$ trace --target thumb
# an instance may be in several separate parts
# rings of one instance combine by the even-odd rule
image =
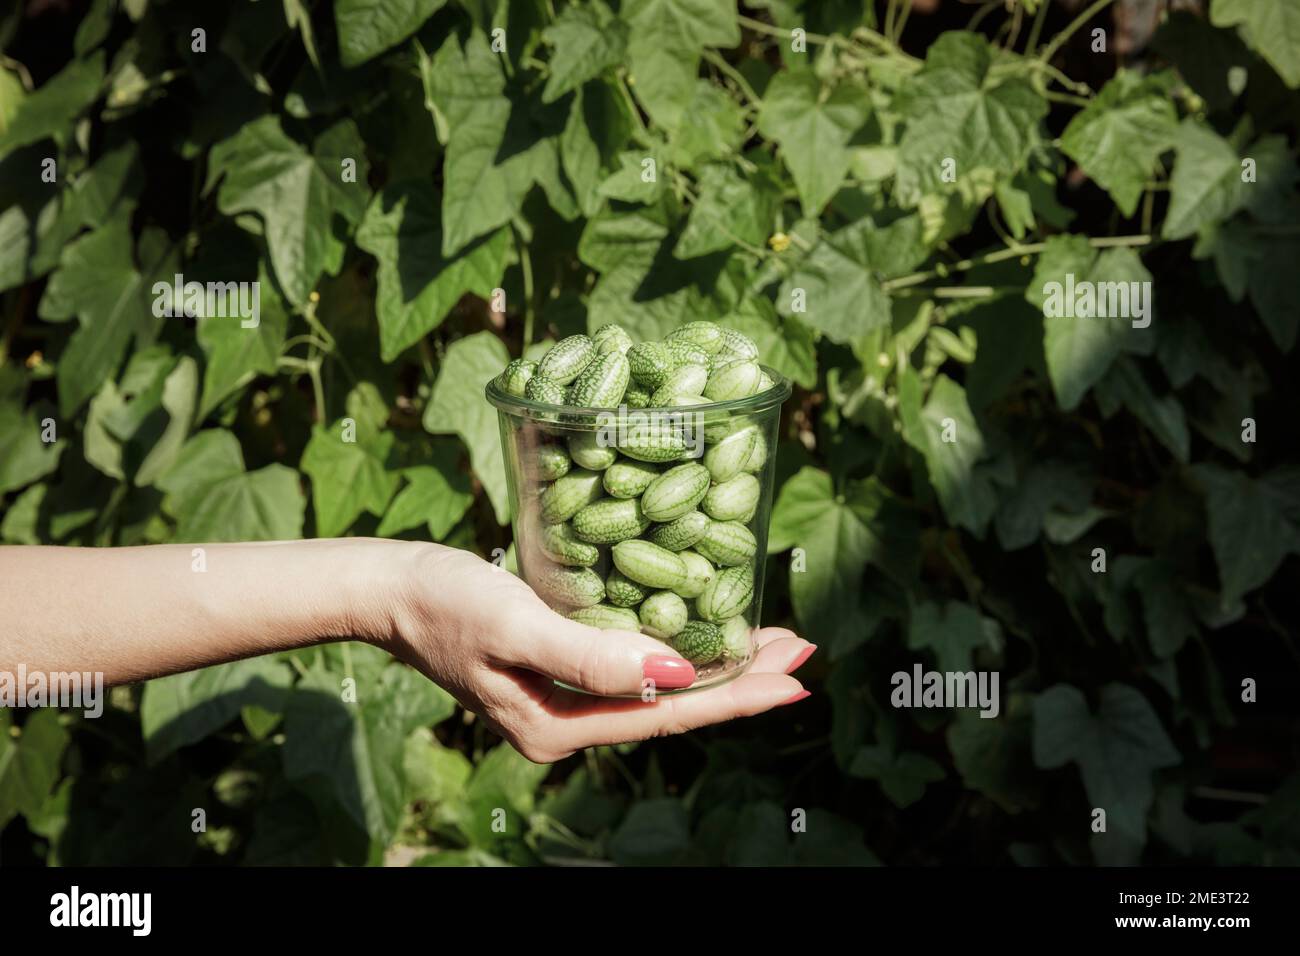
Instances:
[[[693,666],[665,643],[647,635],[625,630],[600,629],[571,620],[547,608],[534,616],[530,635],[519,650],[516,664],[544,674],[576,688],[602,696],[640,695],[649,680],[659,690],[688,687],[696,679]]]

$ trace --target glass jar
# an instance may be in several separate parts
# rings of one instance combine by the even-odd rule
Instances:
[[[754,634],[759,625],[780,409],[792,390],[787,378],[764,366],[771,387],[742,399],[667,408],[578,408],[541,403],[506,393],[492,380],[485,395],[498,410],[520,576],[556,611],[597,626],[637,630],[665,641],[695,664],[697,677],[687,691],[716,685],[742,674],[755,655]]]

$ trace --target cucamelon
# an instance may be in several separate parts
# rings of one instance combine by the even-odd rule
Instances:
[[[670,521],[695,509],[708,492],[710,477],[707,468],[697,463],[685,463],[669,469],[654,479],[642,495],[641,502],[644,513],[653,521],[664,522]]]
[[[603,485],[606,492],[616,498],[635,498],[641,495],[660,471],[656,465],[629,459],[620,459],[604,471]]]
[[[629,362],[622,353],[615,351],[598,355],[574,380],[570,388],[567,399],[570,405],[586,408],[616,408],[622,400],[630,378]]]
[[[709,663],[717,659],[723,651],[723,632],[717,625],[702,621],[690,621],[672,640],[672,646],[683,657],[697,666]]]
[[[716,521],[711,523],[705,534],[695,546],[695,550],[715,564],[724,567],[740,565],[749,562],[755,557],[757,546],[755,536],[744,525],[737,522],[724,522]]]
[[[637,499],[616,499],[610,498],[597,501],[584,507],[574,515],[571,522],[574,534],[582,541],[594,544],[612,544],[641,535],[649,526],[650,520],[643,515],[640,503]]]
[[[696,610],[703,620],[719,623],[743,613],[752,601],[754,589],[753,569],[746,565],[721,569],[696,600]]]
[[[638,384],[652,391],[661,385],[676,364],[664,344],[652,342],[644,342],[633,346],[627,353],[631,377]]]
[[[610,603],[617,606],[630,608],[642,602],[650,591],[644,586],[632,580],[616,568],[611,570],[605,581],[605,590],[606,596]]]
[[[714,485],[704,497],[701,507],[709,517],[719,521],[748,521],[756,509],[760,492],[760,483],[754,475],[747,473],[741,473],[723,482]]]
[[[712,443],[703,456],[703,462],[715,482],[725,482],[743,472],[755,447],[759,431],[756,425],[749,425],[739,429]]]
[[[715,401],[728,401],[747,397],[758,392],[763,373],[757,363],[745,359],[717,368],[711,372],[703,392],[704,396]]]
[[[662,590],[652,594],[643,601],[638,612],[640,622],[647,633],[663,641],[679,633],[687,625],[689,612],[685,601],[671,590]]]
[[[686,573],[685,563],[678,555],[647,541],[634,539],[620,542],[613,546],[612,555],[615,566],[632,580],[652,588],[671,589],[677,586],[684,580]]]
[[[751,631],[749,624],[744,617],[739,615],[729,619],[722,625],[723,637],[723,653],[729,660],[743,660],[749,657],[752,648]]]
[[[668,522],[654,527],[649,539],[654,543],[670,551],[679,552],[692,547],[703,537],[710,523],[710,518],[698,510],[692,510]]]
[[[724,330],[715,323],[703,320],[689,322],[670,333],[666,338],[671,341],[685,341],[699,348],[709,355],[714,354],[722,348],[724,343]]]
[[[634,344],[629,334],[621,326],[612,323],[602,327],[594,332],[591,337],[594,345],[599,353],[617,352],[624,355]]]
[[[542,551],[548,558],[562,565],[588,567],[596,563],[599,557],[599,550],[592,544],[580,540],[568,522],[543,526],[540,533]]]
[[[602,490],[600,473],[578,468],[555,480],[541,495],[541,517],[544,522],[553,524],[569,520],[584,507],[599,498]]]
[[[601,577],[589,568],[567,567],[551,564],[540,573],[538,582],[540,591],[556,603],[566,607],[577,608],[589,607],[598,604],[605,595],[605,585]]]
[[[596,346],[588,336],[579,334],[566,337],[550,349],[539,362],[536,375],[550,380],[562,385],[567,385],[574,381],[587,367],[596,355]]]
[[[717,572],[712,563],[697,552],[690,549],[678,552],[686,567],[686,575],[680,584],[672,589],[680,596],[688,599],[697,598],[714,578]]]
[[[629,630],[635,632],[640,630],[640,623],[637,613],[629,609],[601,603],[573,611],[568,617],[587,625],[603,629]]]
[[[568,452],[574,463],[583,468],[593,471],[603,471],[614,464],[618,457],[618,450],[613,447],[603,447],[599,441],[599,433],[592,431],[581,431],[570,436],[567,443]]]
[[[538,362],[522,359],[514,359],[506,367],[497,379],[498,385],[504,391],[515,396],[524,397],[527,384],[536,372]]]
[[[536,373],[528,381],[525,388],[525,397],[532,401],[550,404],[564,404],[567,397],[567,390],[563,384]]]
[[[668,373],[663,382],[653,393],[650,400],[651,407],[669,407],[674,405],[673,398],[680,395],[699,395],[707,383],[709,377],[706,367],[690,364],[679,366]]]

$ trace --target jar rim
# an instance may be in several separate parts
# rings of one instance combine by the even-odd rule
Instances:
[[[760,364],[759,366],[773,382],[772,387],[756,394],[737,399],[682,406],[659,406],[628,410],[639,412],[684,412],[711,414],[742,412],[749,413],[762,411],[785,402],[792,393],[792,385],[789,379],[773,368]],[[545,418],[549,421],[558,414],[585,416],[594,416],[602,413],[617,412],[618,408],[581,407],[540,402],[507,393],[497,385],[497,377],[493,376],[485,386],[485,395],[488,401],[498,409],[525,418]]]

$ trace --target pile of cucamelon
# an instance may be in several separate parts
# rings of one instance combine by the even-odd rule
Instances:
[[[541,562],[528,564],[534,588],[574,619],[596,627],[643,631],[666,642],[696,666],[746,659],[751,647],[745,614],[753,599],[757,539],[751,527],[763,490],[759,476],[770,454],[763,424],[743,414],[710,418],[693,442],[679,420],[660,421],[653,412],[632,412],[632,423],[611,440],[594,427],[560,429],[519,450],[524,477],[536,487],[525,513]],[[574,335],[557,342],[539,361],[513,360],[496,380],[501,391],[538,402],[587,409],[680,409],[749,397],[775,386],[759,363],[759,348],[744,334],[703,320],[674,329],[663,341],[634,344],[626,329],[608,324],[590,336]]]

